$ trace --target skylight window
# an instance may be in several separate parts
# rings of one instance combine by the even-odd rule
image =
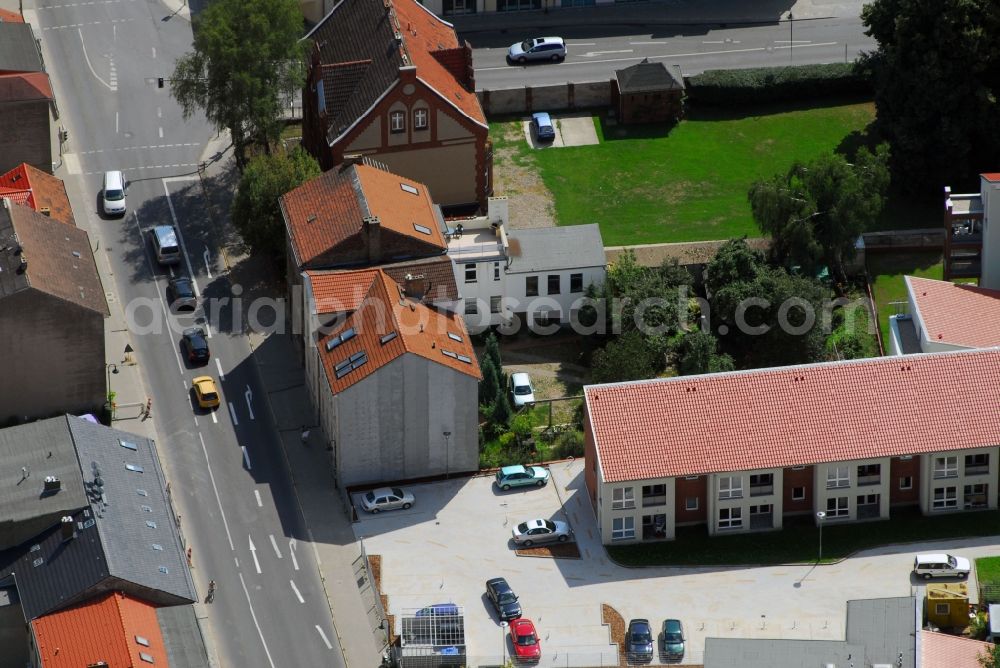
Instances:
[[[139,473],[143,473],[144,469],[142,466],[133,464],[125,464],[125,468],[130,471]]]
[[[431,235],[431,229],[423,225],[418,224],[414,222],[413,226],[415,230],[423,234],[427,235]]]
[[[136,634],[135,639],[136,643],[144,646],[149,647],[150,645],[149,641],[147,638],[137,635]]]
[[[465,363],[469,364],[473,363],[470,357],[463,355],[459,355],[458,354],[457,359]]]
[[[134,443],[125,440],[119,439],[120,446],[133,451],[137,451],[137,445]]]
[[[364,365],[368,360],[367,355],[365,351],[360,351],[343,360],[335,366],[335,377],[339,379],[345,376],[352,371]]]
[[[385,335],[380,338],[380,344],[384,345],[390,342],[399,336],[397,331],[393,331]]]
[[[163,551],[163,546],[159,544],[152,544],[152,549],[155,551]]]
[[[148,519],[145,523],[147,527],[154,529],[158,528],[156,522],[149,520]]]
[[[152,509],[150,506],[146,505],[141,505],[140,507],[143,511],[148,513],[152,513]]]
[[[152,664],[154,663],[153,656],[149,654],[144,652],[140,652],[139,655],[142,661]]]
[[[417,188],[409,184],[405,183],[401,183],[401,189],[405,191],[414,195],[418,195],[419,193]]]
[[[457,334],[452,332],[448,332],[448,337],[453,340],[458,342],[462,342],[463,340],[461,336]]]
[[[136,491],[138,495],[143,497],[147,497],[148,495],[147,491],[143,489],[137,489]]]
[[[355,337],[357,331],[353,328],[349,328],[337,336],[332,338],[326,342],[326,350],[328,353],[343,343]]]
[[[455,352],[449,350],[443,349],[441,349],[442,354],[451,358],[455,359],[459,358]]]

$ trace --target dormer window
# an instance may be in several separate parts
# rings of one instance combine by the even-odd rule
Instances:
[[[393,133],[400,133],[405,131],[405,113],[402,111],[395,111],[390,113],[390,131]]]
[[[428,128],[428,109],[416,109],[413,113],[413,124],[415,130],[424,130]]]

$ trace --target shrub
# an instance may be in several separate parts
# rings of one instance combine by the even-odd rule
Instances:
[[[852,63],[825,64],[728,70],[711,70],[688,78],[686,82],[688,103],[706,105],[754,104],[792,100],[797,101],[850,96],[873,96],[871,78]]]
[[[552,454],[555,459],[565,459],[571,457],[580,457],[584,455],[585,449],[585,441],[583,433],[579,431],[569,431],[559,434],[556,438],[552,447]]]

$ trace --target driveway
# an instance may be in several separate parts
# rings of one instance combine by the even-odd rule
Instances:
[[[418,501],[411,510],[365,517],[354,526],[368,553],[382,555],[382,585],[391,613],[397,615],[437,602],[454,602],[465,607],[468,665],[496,664],[501,657],[501,629],[483,595],[483,584],[489,577],[504,576],[520,597],[525,616],[536,622],[542,642],[542,666],[615,665],[618,655],[601,620],[601,603],[614,607],[624,618],[645,617],[658,626],[665,617],[678,617],[685,623],[689,648],[684,663],[701,663],[706,637],[731,637],[843,640],[845,631],[847,600],[907,596],[920,591],[921,584],[910,576],[914,553],[932,551],[957,552],[972,559],[997,553],[996,538],[881,548],[831,566],[800,565],[751,568],[622,568],[609,561],[598,539],[593,512],[583,484],[583,461],[555,463],[550,469],[554,478],[546,488],[496,492],[487,476],[410,487]],[[517,556],[509,543],[511,524],[536,517],[567,518],[575,531],[582,559],[557,559]],[[974,577],[970,579],[970,595],[974,595]]]
[[[551,142],[541,143],[537,142],[532,131],[530,119],[522,121],[522,125],[526,140],[532,148],[541,150],[559,147],[591,145],[597,145],[599,141],[594,124],[593,115],[589,112],[567,112],[550,114],[555,132],[555,139]]]

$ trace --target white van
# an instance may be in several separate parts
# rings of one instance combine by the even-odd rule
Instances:
[[[945,554],[922,554],[915,557],[913,572],[919,577],[928,580],[934,577],[956,577],[967,578],[971,569],[970,561],[966,558]]]
[[[127,185],[122,172],[117,170],[105,172],[104,177],[102,191],[102,197],[104,212],[108,215],[124,215],[126,212],[126,189]]]
[[[180,249],[175,229],[170,225],[161,225],[153,228],[152,235],[152,241],[157,260],[161,264],[167,265],[180,263],[181,258]]]

